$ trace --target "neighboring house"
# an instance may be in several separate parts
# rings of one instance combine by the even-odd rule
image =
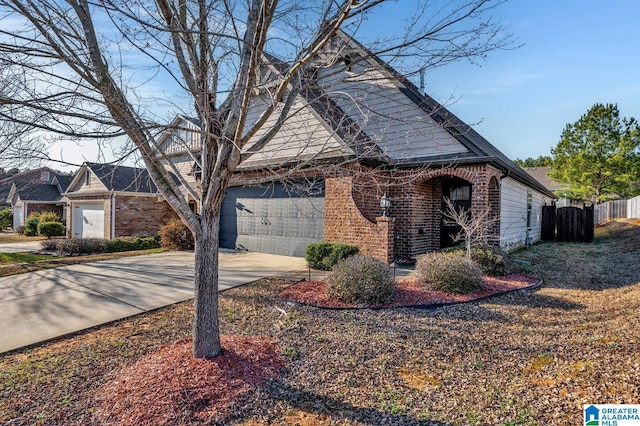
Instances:
[[[321,240],[358,244],[362,252],[389,261],[396,259],[415,259],[419,254],[450,246],[457,227],[442,217],[443,197],[449,197],[458,208],[466,208],[477,213],[488,209],[496,222],[487,240],[508,247],[523,245],[528,236],[534,241],[540,238],[541,206],[555,197],[551,192],[516,165],[474,130],[354,40],[340,32],[327,48],[341,54],[341,61],[325,62],[322,52],[308,73],[309,87],[296,96],[291,115],[272,140],[241,164],[234,177],[223,201],[220,230],[220,245],[224,247],[298,256],[304,256],[306,245]],[[178,116],[158,142],[160,157],[174,165],[195,195],[187,195],[197,209],[200,162],[199,121]],[[283,63],[272,57],[265,57],[265,65],[256,91],[262,95],[249,112],[248,123],[257,121],[271,99],[270,83],[279,77]],[[256,179],[269,177],[275,169],[297,168],[290,179],[261,186],[255,184]],[[275,116],[249,142],[244,152],[251,153],[254,142],[275,124]],[[385,192],[391,200],[388,218],[382,215],[380,200]]]
[[[523,168],[525,171],[550,191],[557,195],[559,191],[565,191],[569,189],[570,185],[565,183],[562,183],[550,177],[550,175],[552,168],[548,166],[542,166],[538,167],[527,167]],[[571,199],[563,197],[557,200],[556,203],[557,207],[566,207],[571,205]],[[582,205],[582,202],[578,203]]]
[[[48,168],[44,167],[39,169],[21,173],[12,177],[12,183],[7,197],[7,201],[11,207],[13,215],[13,229],[15,230],[19,227],[24,225],[26,220],[30,213],[44,211],[51,211],[59,214],[62,219],[65,215],[65,203],[62,194],[71,180],[70,176],[60,174]]]
[[[93,237],[110,239],[127,236],[144,236],[157,235],[160,228],[176,215],[159,194],[146,169],[116,165],[85,163],[73,178],[64,195],[67,200],[67,213],[66,218],[67,236],[81,238]]]

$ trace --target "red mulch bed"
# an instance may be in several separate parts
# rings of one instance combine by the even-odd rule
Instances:
[[[396,294],[392,302],[384,305],[376,306],[366,306],[341,302],[327,297],[326,292],[327,283],[319,281],[302,281],[287,288],[280,293],[280,297],[287,300],[323,308],[337,308],[350,309],[354,308],[431,306],[435,305],[467,302],[515,290],[527,288],[535,285],[540,282],[539,278],[524,274],[513,274],[501,277],[484,277],[484,289],[480,292],[457,295],[448,293],[423,289],[414,280],[405,280],[396,284]]]
[[[268,379],[277,375],[284,363],[277,346],[267,338],[250,336],[224,335],[220,337],[224,353],[213,359],[195,359],[192,355],[192,340],[188,339],[164,346],[152,354],[125,368],[111,381],[98,390],[96,396],[100,403],[99,411],[104,423],[122,426],[131,425],[170,425],[208,422],[221,416],[236,403],[242,395],[265,384]]]

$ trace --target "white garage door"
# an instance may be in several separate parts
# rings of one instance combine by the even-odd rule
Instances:
[[[75,206],[74,233],[74,237],[79,238],[104,238],[104,204],[81,204]]]
[[[13,230],[15,231],[19,226],[23,226],[24,224],[24,207],[22,206],[15,206],[13,209]]]

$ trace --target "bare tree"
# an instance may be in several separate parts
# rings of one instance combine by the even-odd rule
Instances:
[[[71,137],[84,137],[109,140],[125,134],[164,197],[193,233],[196,240],[194,345],[194,357],[214,357],[221,352],[218,323],[218,257],[220,212],[225,190],[238,167],[260,152],[297,111],[295,104],[298,95],[304,93],[308,99],[313,97],[313,75],[317,68],[336,62],[342,53],[326,49],[340,30],[356,33],[370,15],[389,2],[382,0],[299,1],[255,0],[156,0],[152,1],[90,0],[0,0],[0,17],[5,25],[0,32],[0,55],[11,55],[11,65],[22,68],[33,82],[21,97],[0,95],[0,106],[22,107],[43,117],[34,125],[39,129]],[[395,36],[375,41],[373,52],[403,72],[425,66],[435,66],[463,58],[473,61],[512,43],[499,22],[491,20],[490,11],[503,1],[464,0],[445,4],[420,3],[406,30],[399,30]],[[198,166],[201,178],[199,191],[200,211],[193,213],[184,192],[171,175],[171,165],[163,160],[157,141],[169,120],[156,112],[158,105],[196,117],[200,124]],[[272,166],[267,175],[275,179],[286,169]],[[270,78],[265,62],[279,72]],[[283,60],[275,61],[265,51],[276,52]],[[250,114],[258,102],[261,114]],[[305,159],[308,168],[312,159]]]
[[[0,167],[5,169],[34,167],[40,165],[43,160],[42,156],[45,151],[46,145],[42,140],[33,135],[31,123],[35,122],[35,118],[30,111],[24,110],[17,106],[9,104],[0,104]],[[4,60],[0,60],[0,98],[17,97],[24,86],[24,75],[16,69],[5,64]]]
[[[471,248],[475,244],[487,244],[489,235],[491,235],[493,229],[496,223],[499,219],[495,216],[493,211],[489,208],[484,209],[474,215],[470,210],[463,208],[457,208],[451,200],[444,197],[445,209],[442,213],[444,217],[453,221],[460,227],[460,231],[455,235],[452,236],[454,242],[464,241],[467,256],[470,260],[472,256]]]

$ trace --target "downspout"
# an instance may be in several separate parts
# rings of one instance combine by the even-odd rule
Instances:
[[[109,240],[110,239],[114,239],[115,237],[115,215],[116,211],[115,204],[116,195],[114,191],[112,191],[111,194],[111,216],[110,220],[111,224],[111,232]]]

